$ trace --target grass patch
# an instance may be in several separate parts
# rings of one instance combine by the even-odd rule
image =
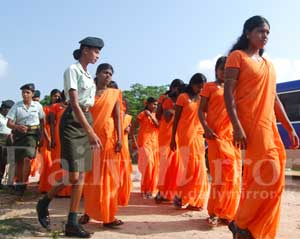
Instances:
[[[0,220],[0,231],[1,235],[10,236],[15,236],[22,233],[27,230],[28,231],[33,232],[37,230],[33,226],[19,218],[9,218],[11,219],[6,219]]]

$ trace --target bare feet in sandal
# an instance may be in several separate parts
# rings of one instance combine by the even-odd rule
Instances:
[[[103,226],[106,227],[111,228],[115,228],[120,226],[124,224],[124,222],[122,220],[116,219],[112,222],[108,223],[103,223]]]
[[[217,216],[211,216],[206,219],[206,220],[209,226],[214,227],[215,227],[219,226],[219,222],[220,224],[219,219]]]

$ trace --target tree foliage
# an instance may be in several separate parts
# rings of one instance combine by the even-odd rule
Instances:
[[[44,97],[40,102],[43,106],[48,105],[50,105],[51,99],[49,95],[45,95]]]
[[[149,97],[153,97],[157,100],[159,98],[161,94],[165,93],[168,89],[168,85],[158,86],[144,86],[141,84],[137,83],[132,85],[131,86],[129,90],[127,90],[123,91],[123,97],[127,100],[128,104],[128,113],[132,115],[135,118],[139,112],[141,112],[144,108],[144,100],[145,100]]]

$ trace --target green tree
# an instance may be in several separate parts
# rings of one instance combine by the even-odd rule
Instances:
[[[153,97],[157,100],[159,98],[161,94],[165,93],[168,89],[168,85],[158,86],[144,86],[141,84],[137,83],[132,85],[131,86],[129,90],[127,90],[123,91],[123,95],[126,100],[127,100],[129,109],[128,112],[130,114],[135,118],[139,112],[141,112],[144,108],[144,100],[145,100],[149,97]]]
[[[48,105],[50,104],[51,100],[50,96],[49,95],[45,95],[44,97],[40,102],[43,106]]]

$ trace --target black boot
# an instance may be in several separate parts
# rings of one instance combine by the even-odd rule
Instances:
[[[26,184],[17,184],[15,187],[15,195],[18,196],[22,197],[24,194],[26,190],[27,186]]]
[[[66,224],[65,227],[65,236],[70,237],[86,238],[90,238],[91,237],[91,233],[87,232],[81,225],[77,224]]]
[[[46,198],[48,197],[46,196],[44,197],[38,201],[36,208],[37,213],[39,222],[41,225],[43,227],[49,230],[50,228],[50,219],[49,215],[48,206],[50,202],[50,199]]]

